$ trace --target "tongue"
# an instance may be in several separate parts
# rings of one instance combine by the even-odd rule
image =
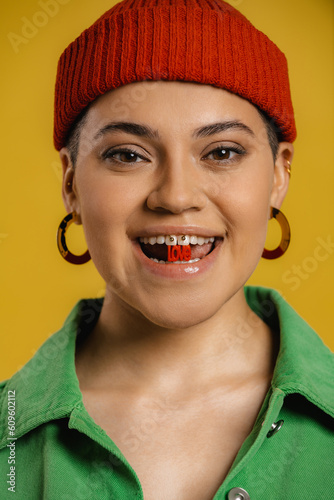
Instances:
[[[211,243],[206,243],[208,244],[198,245],[190,245],[191,247],[191,259],[200,258],[202,258],[206,256],[211,250],[213,246],[213,244]]]
[[[142,244],[141,247],[146,256],[156,259],[161,260],[168,261],[168,249],[167,245],[163,244],[157,244],[153,245],[147,244]],[[190,245],[191,249],[191,260],[198,258],[202,258],[210,252],[212,248],[212,243],[208,243],[201,245]]]

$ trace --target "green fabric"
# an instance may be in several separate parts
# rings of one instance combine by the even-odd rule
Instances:
[[[76,336],[88,334],[97,319],[104,299],[81,300],[71,312],[62,329],[47,340],[29,362],[11,378],[0,385],[0,498],[21,500],[66,500],[83,499],[134,500],[143,498],[141,486],[135,473],[115,444],[93,420],[83,405],[74,363]],[[229,490],[239,486],[247,491],[251,500],[299,500],[325,498],[334,498],[334,383],[333,378],[334,356],[315,333],[275,291],[258,287],[245,287],[245,294],[250,307],[273,328],[280,331],[280,349],[271,388],[263,405],[253,429],[241,448],[232,468],[213,500],[227,500]],[[15,391],[15,436],[9,436],[8,420],[8,391]],[[281,419],[285,420],[282,428],[271,437],[266,437],[271,425]],[[10,465],[15,466],[15,493],[8,490]],[[7,463],[15,451],[15,465]]]

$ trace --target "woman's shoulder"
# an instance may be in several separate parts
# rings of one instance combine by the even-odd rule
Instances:
[[[299,337],[300,341],[302,334],[304,343],[309,342],[314,343],[325,352],[329,355],[330,359],[334,359],[334,355],[324,343],[321,338],[317,333],[298,313],[287,301],[283,294],[273,289],[259,286],[245,286],[245,296],[249,306],[262,320],[268,324],[275,330],[279,331],[281,336],[288,334],[290,338]]]
[[[19,370],[12,377],[0,382],[0,449],[6,445],[8,407],[9,401],[14,401],[17,407],[15,427],[16,436],[24,434],[31,429],[47,421],[70,413],[77,403],[81,402],[82,398],[75,370],[75,348],[78,335],[85,335],[94,324],[97,319],[104,299],[81,299],[73,308],[60,329],[45,340],[32,358]]]
[[[334,354],[324,343],[320,337],[311,327],[291,306],[279,292],[271,289],[260,287],[245,287],[245,294],[249,305],[274,331],[278,332],[280,345],[271,387],[281,390],[284,396],[295,395],[302,396],[334,419]]]

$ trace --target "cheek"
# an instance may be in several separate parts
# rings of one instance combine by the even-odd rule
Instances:
[[[228,234],[230,243],[233,247],[233,250],[239,254],[243,254],[249,258],[251,254],[258,255],[263,247],[265,241],[267,226],[270,203],[271,181],[271,173],[259,168],[247,175],[231,175],[229,182],[225,181],[220,189],[219,198],[219,202],[222,212],[226,218],[226,227]]]
[[[141,202],[140,192],[142,191],[137,181],[127,176],[113,176],[104,170],[101,172],[91,169],[91,171],[83,172],[78,178],[78,192],[81,212],[83,220],[87,224],[93,232],[95,226],[97,230],[107,225],[112,232],[116,226],[124,225],[126,220],[129,215]]]
[[[142,200],[139,194],[138,184],[134,183],[127,179],[105,175],[98,176],[86,175],[78,178],[78,189],[80,204],[80,210],[88,247],[90,251],[92,258],[98,269],[110,258],[118,262],[125,250],[124,250],[127,239],[127,229],[134,213],[136,213],[142,204]]]

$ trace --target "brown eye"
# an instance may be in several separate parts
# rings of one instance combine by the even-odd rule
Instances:
[[[232,162],[236,162],[242,156],[246,154],[245,149],[237,145],[233,145],[233,147],[228,146],[223,146],[217,147],[211,151],[202,158],[204,160],[208,160],[212,162],[216,162],[217,165],[227,165]]]
[[[220,148],[210,152],[212,153],[208,156],[212,155],[212,158],[215,160],[224,160],[229,159],[231,155],[231,151],[227,149],[221,148]]]
[[[138,155],[132,152],[124,151],[125,152],[120,152],[116,155],[115,153],[114,156],[114,157],[118,156],[117,160],[118,159],[122,162],[128,163],[132,163],[135,162],[138,157]]]
[[[122,164],[135,164],[145,160],[145,158],[137,153],[138,152],[128,149],[123,149],[118,148],[113,150],[114,149],[107,150],[104,154],[103,152],[102,158],[111,162],[114,162]]]

